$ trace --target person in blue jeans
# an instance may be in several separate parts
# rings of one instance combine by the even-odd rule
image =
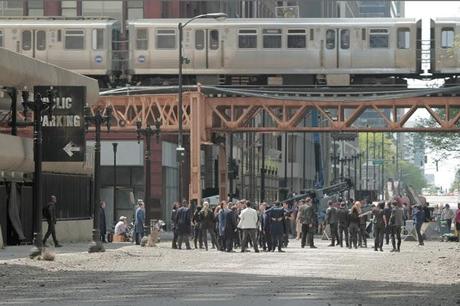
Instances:
[[[144,203],[142,200],[138,200],[138,208],[136,209],[135,218],[135,240],[137,245],[139,245],[144,235],[144,231],[145,215]]]
[[[419,205],[418,205],[414,207],[412,214],[412,216],[418,239],[419,245],[424,245],[423,238],[423,237],[420,230],[425,218],[424,208]]]

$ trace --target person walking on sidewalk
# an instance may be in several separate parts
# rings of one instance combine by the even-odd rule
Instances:
[[[334,204],[333,201],[329,201],[328,206],[329,204],[328,210],[327,208],[326,213],[325,224],[329,224],[331,237],[331,244],[330,242],[329,246],[335,246],[336,239],[337,241],[337,245],[339,244],[338,237],[338,228],[337,224],[338,220],[337,215],[337,210],[335,206],[334,208]]]
[[[142,200],[138,200],[138,208],[136,209],[135,218],[135,237],[136,245],[140,245],[141,239],[142,239],[144,235],[144,231],[145,215],[144,203]]]
[[[445,206],[442,210],[441,215],[441,222],[443,222],[446,224],[446,228],[447,234],[450,234],[451,232],[452,221],[454,217],[454,213],[453,212],[450,208],[449,204],[445,204]]]
[[[413,210],[412,214],[413,220],[417,235],[418,241],[420,246],[424,245],[423,237],[421,233],[421,228],[425,219],[425,214],[423,208],[419,205],[417,205]]]
[[[178,236],[178,249],[181,249],[183,241],[185,243],[187,251],[191,249],[190,244],[191,224],[192,214],[190,208],[190,204],[184,204],[188,206],[183,206],[178,209],[176,215],[176,228]]]
[[[343,246],[343,242],[345,239],[346,246],[348,249],[349,245],[349,235],[348,231],[349,221],[349,213],[345,202],[341,202],[340,204],[340,208],[337,213],[338,223],[339,237],[339,243],[342,248]]]
[[[47,205],[43,210],[44,217],[46,218],[48,225],[48,229],[44,237],[43,241],[43,245],[46,245],[46,242],[50,235],[52,236],[55,247],[62,247],[62,246],[58,241],[56,237],[56,231],[55,227],[57,222],[56,215],[56,207],[57,199],[55,195],[51,195],[50,200]]]
[[[99,218],[99,222],[100,238],[103,243],[106,243],[106,218],[105,211],[106,203],[103,201],[100,202]]]
[[[315,248],[313,236],[314,238],[315,222],[315,214],[312,206],[312,202],[311,198],[307,198],[304,202],[304,204],[300,206],[299,211],[299,220],[302,224],[302,228],[301,247],[304,248],[308,242],[310,248]]]
[[[382,253],[383,251],[383,244],[385,232],[385,228],[387,227],[387,222],[386,217],[384,212],[385,204],[384,202],[379,202],[381,203],[378,203],[377,207],[373,209],[374,221],[374,238],[375,236],[374,245],[374,251],[378,251],[379,249]]]
[[[200,223],[201,238],[204,244],[206,251],[208,251],[208,242],[207,237],[209,232],[211,239],[212,247],[214,248],[217,244],[216,236],[214,228],[215,228],[215,219],[213,211],[209,208],[209,202],[205,201],[203,204],[203,208],[200,210],[198,218],[201,220]]]
[[[458,208],[456,214],[455,220],[456,224],[456,228],[458,240],[459,243],[460,241],[460,203],[458,203]]]
[[[349,229],[350,237],[349,246],[350,250],[353,246],[356,250],[358,247],[358,236],[360,219],[361,207],[361,203],[357,200],[352,207],[351,211],[349,215]]]
[[[400,252],[401,240],[401,228],[403,224],[403,216],[404,212],[402,208],[400,206],[398,202],[394,201],[393,204],[392,202],[393,206],[392,212],[390,216],[391,236],[392,244],[393,248],[391,252]],[[396,242],[395,237],[397,240],[397,245]]]
[[[251,207],[250,201],[245,201],[245,206],[246,208],[242,210],[239,216],[240,220],[238,224],[238,228],[242,230],[243,235],[241,245],[241,252],[246,252],[248,240],[252,243],[255,252],[257,253],[259,252],[257,240],[258,216],[257,211]]]

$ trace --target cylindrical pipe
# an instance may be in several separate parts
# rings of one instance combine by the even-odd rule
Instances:
[[[34,100],[34,129],[33,133],[34,155],[34,173],[33,196],[34,218],[33,226],[34,232],[34,244],[40,251],[43,245],[42,240],[42,182],[41,178],[42,174],[42,138],[41,115],[43,108],[43,102],[40,95],[36,94]]]
[[[153,133],[149,125],[147,127],[145,133],[145,182],[144,191],[145,213],[145,224],[150,225],[150,219],[152,214],[151,195],[151,137]]]
[[[183,140],[183,127],[182,122],[183,112],[182,108],[183,103],[182,99],[183,91],[182,93],[183,87],[182,73],[183,57],[182,53],[183,37],[183,28],[182,23],[178,23],[179,37],[179,62],[178,85],[178,142],[178,148],[182,150]],[[182,191],[183,161],[179,159],[178,168],[178,201],[182,204]]]
[[[117,199],[116,195],[117,187],[117,149],[118,143],[112,143],[113,149],[113,159],[114,157],[113,164],[113,172],[114,170],[113,179],[113,217],[114,225],[118,219],[117,214]],[[98,205],[97,202],[96,205]]]

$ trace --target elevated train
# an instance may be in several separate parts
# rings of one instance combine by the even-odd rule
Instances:
[[[227,19],[223,21],[200,19],[188,24],[184,30],[183,45],[184,64],[183,69],[185,83],[191,84],[254,85],[311,85],[346,86],[352,84],[405,84],[405,78],[423,78],[422,26],[420,20],[405,18],[347,18],[317,19]],[[0,46],[99,79],[102,87],[130,84],[161,85],[177,83],[178,65],[178,23],[185,20],[173,19],[144,19],[127,21],[127,42],[119,44],[120,22],[109,18],[77,17],[0,17]],[[454,81],[460,72],[460,18],[435,18],[431,22],[430,62],[432,78],[449,78]]]

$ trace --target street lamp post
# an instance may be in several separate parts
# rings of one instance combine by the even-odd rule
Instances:
[[[96,110],[94,116],[91,115],[88,107],[85,107],[85,122],[87,129],[91,123],[95,125],[95,147],[94,152],[95,156],[94,163],[94,186],[93,217],[93,240],[89,247],[88,252],[104,252],[105,250],[100,239],[99,218],[100,194],[100,173],[101,133],[101,125],[106,124],[108,132],[110,129],[113,109],[109,107],[105,109],[105,115],[103,115],[100,109]]]
[[[33,238],[34,248],[29,256],[34,257],[40,254],[43,246],[42,237],[42,179],[41,181],[42,173],[42,114],[45,112],[49,112],[51,117],[51,113],[54,107],[54,97],[51,90],[47,92],[48,102],[43,101],[40,94],[36,93],[34,97],[34,101],[29,101],[29,92],[23,90],[22,94],[24,113],[24,117],[27,118],[28,109],[32,109],[34,115],[33,118],[33,139],[34,161],[33,192],[33,214],[34,218],[33,227]]]
[[[156,120],[154,117],[153,127],[149,124],[144,128],[142,128],[142,122],[137,120],[136,124],[137,130],[136,128],[138,142],[139,144],[142,136],[145,141],[144,149],[145,147],[145,155],[144,153],[145,162],[144,199],[146,214],[146,224],[150,224],[149,219],[151,216],[151,209],[152,209],[150,201],[151,199],[151,137],[156,134],[156,142],[159,143],[159,139],[161,123],[161,120]]]
[[[182,203],[182,177],[184,156],[183,139],[183,122],[182,124],[183,116],[183,75],[182,71],[184,60],[182,47],[183,43],[183,29],[191,22],[197,19],[208,18],[213,18],[219,20],[224,19],[228,16],[224,13],[210,13],[196,16],[188,20],[187,22],[178,24],[179,38],[179,56],[178,79],[178,145],[177,150],[179,177],[178,196],[178,200]]]
[[[114,159],[113,164],[113,172],[114,170],[113,182],[114,186],[113,187],[113,219],[115,224],[118,219],[117,218],[117,199],[116,195],[117,187],[117,149],[118,143],[112,143],[113,149],[113,155]]]

